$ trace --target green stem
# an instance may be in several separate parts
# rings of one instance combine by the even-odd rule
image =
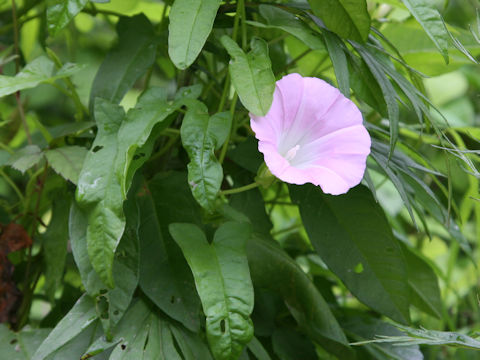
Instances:
[[[62,79],[71,93],[65,91],[61,88],[57,87],[60,91],[64,92],[67,96],[71,97],[74,102],[78,112],[80,116],[79,119],[81,122],[83,119],[83,115],[88,115],[88,111],[86,107],[82,103],[74,85],[70,79],[67,77]],[[63,66],[62,62],[54,52],[47,47],[46,51],[48,55],[56,65],[57,69],[61,69]]]
[[[222,92],[220,101],[217,112],[221,112],[223,111],[230,87],[230,77],[229,73],[227,73],[226,78],[224,85],[223,91]]]
[[[221,195],[229,195],[239,193],[253,189],[261,185],[255,182],[244,186],[228,190],[221,191],[220,194]]]
[[[20,70],[20,59],[18,25],[17,17],[16,6],[15,0],[12,0],[12,13],[13,25],[14,45],[14,49],[16,57],[15,60],[15,66],[16,70],[15,73],[18,73]],[[23,107],[20,96],[20,91],[15,91],[15,97],[17,104],[19,115],[25,131],[28,142],[31,146],[32,142],[33,144],[32,140],[31,135],[26,119]]]
[[[24,199],[24,197],[23,195],[12,179],[1,169],[0,170],[0,176],[2,176],[6,182],[10,185],[17,195],[20,201],[23,203]]]
[[[241,28],[242,38],[241,36],[242,44],[242,48],[245,52],[247,48],[247,38],[246,17],[245,4],[244,0],[238,0],[237,13],[240,7],[241,17]]]
[[[222,148],[220,153],[219,160],[220,164],[223,164],[228,148],[229,143],[232,136],[236,131],[236,123],[234,113],[235,108],[238,97],[237,93],[234,93],[234,95],[231,103],[230,112],[232,119],[232,123],[230,132]]]

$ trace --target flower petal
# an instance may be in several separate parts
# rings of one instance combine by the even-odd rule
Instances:
[[[309,182],[321,187],[324,192],[337,195],[342,193],[361,182],[366,166],[366,158],[370,152],[371,138],[362,123],[363,119],[361,113],[353,102],[342,95],[338,90],[322,80],[315,78],[303,78],[297,74],[290,74],[278,81],[271,110],[263,117],[251,117],[251,126],[259,141],[259,149],[264,155],[265,161],[272,174],[286,182],[300,185]]]

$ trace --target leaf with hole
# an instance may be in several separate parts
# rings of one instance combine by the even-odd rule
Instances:
[[[185,223],[176,223],[169,226],[170,233],[182,250],[194,276],[196,285],[206,317],[207,340],[216,359],[237,359],[245,346],[251,339],[253,335],[253,326],[250,316],[253,309],[253,290],[245,250],[246,242],[250,235],[250,226],[246,223],[228,222],[221,225],[215,233],[213,241],[210,245],[203,232],[196,225]]]

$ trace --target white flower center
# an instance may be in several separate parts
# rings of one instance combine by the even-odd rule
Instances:
[[[289,163],[294,159],[297,153],[300,148],[300,145],[297,144],[289,150],[287,152],[284,157]]]

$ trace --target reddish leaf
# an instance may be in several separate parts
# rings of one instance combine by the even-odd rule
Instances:
[[[14,267],[8,259],[7,256],[9,252],[17,251],[32,245],[32,240],[24,228],[20,225],[13,223],[4,226],[0,224],[1,233],[0,234],[0,323],[6,322],[15,323],[15,313],[21,301],[21,294],[13,280],[13,275]]]

